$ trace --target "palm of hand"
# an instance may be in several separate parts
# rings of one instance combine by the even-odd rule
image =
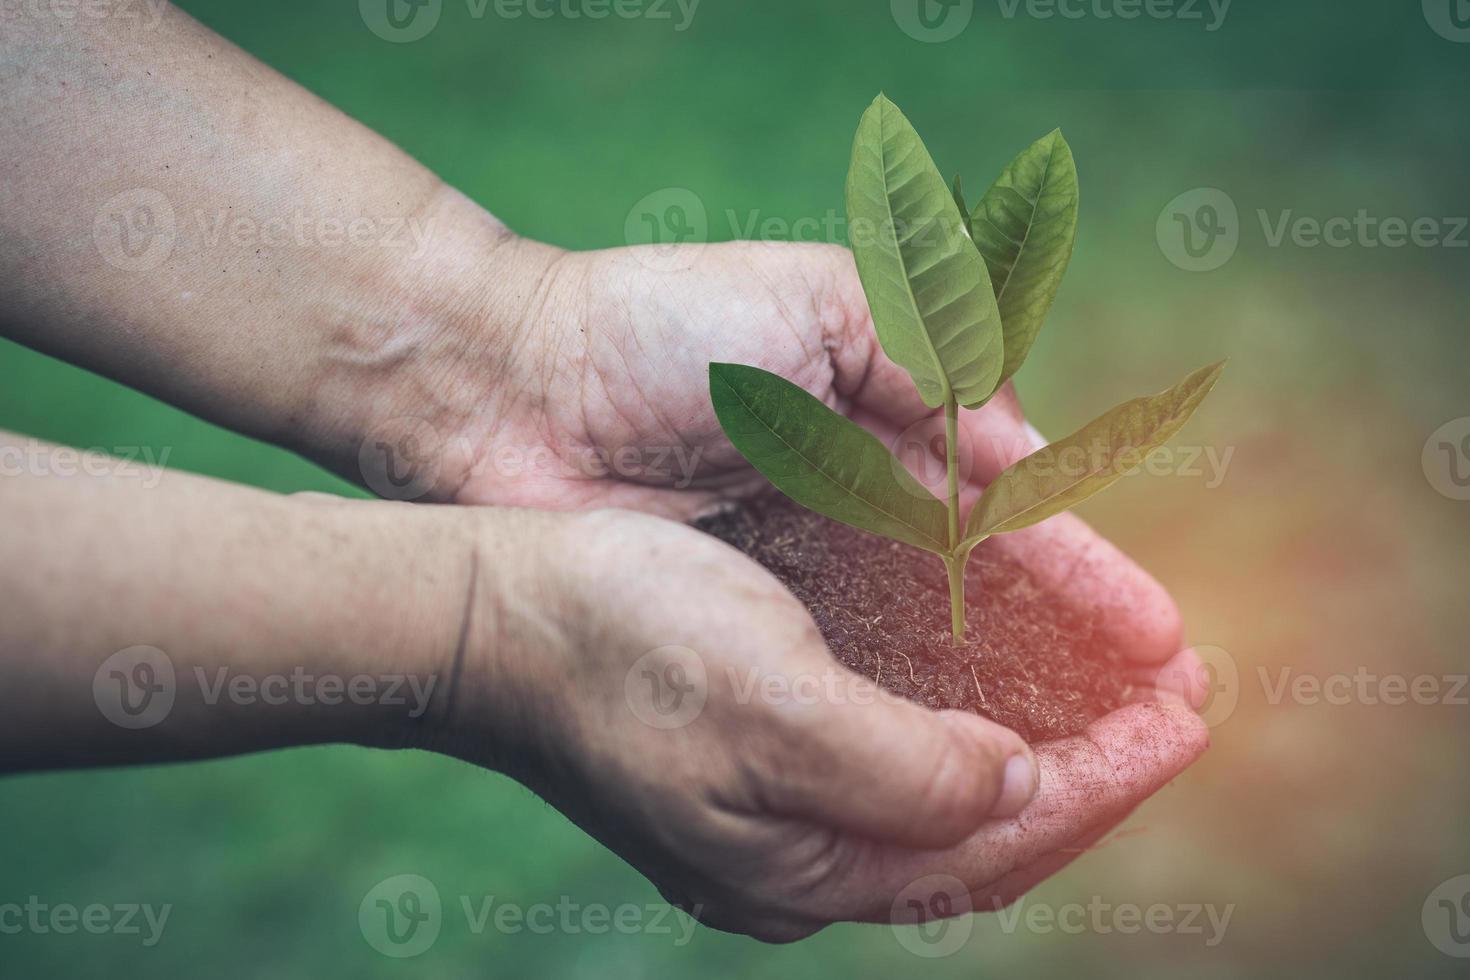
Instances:
[[[708,399],[707,364],[716,360],[755,364],[794,381],[892,445],[936,417],[920,400],[906,374],[886,358],[877,342],[850,253],[834,246],[739,242],[691,246],[672,256],[638,248],[565,255],[553,273],[534,347],[517,352],[515,376],[494,403],[467,424],[476,462],[455,497],[457,503],[522,505],[567,510],[619,507],[686,521],[724,500],[769,490],[724,438]],[[1095,616],[1104,637],[1150,673],[1180,650],[1181,628],[1176,606],[1159,584],[1077,518],[1069,514],[986,543],[1017,558],[1039,583]],[[965,507],[999,471],[1037,446],[1009,386],[983,410],[961,415],[962,457],[968,449]]]

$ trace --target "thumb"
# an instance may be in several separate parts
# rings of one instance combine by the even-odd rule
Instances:
[[[947,847],[964,840],[988,819],[1016,816],[1035,795],[1040,779],[1036,759],[1019,735],[968,711],[932,711],[884,692],[866,678],[853,676],[852,692],[869,694],[862,700],[853,698],[804,714],[795,748],[796,764],[783,766],[778,808],[869,838],[917,849]]]

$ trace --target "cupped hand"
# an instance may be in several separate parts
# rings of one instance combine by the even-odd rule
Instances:
[[[538,572],[514,576],[515,588],[536,592],[536,603],[503,596],[472,617],[452,709],[436,731],[437,748],[517,776],[654,882],[667,898],[709,925],[771,941],[794,941],[837,921],[906,921],[914,902],[934,916],[997,909],[1063,865],[1194,760],[1206,746],[1205,728],[1186,707],[1161,703],[1135,704],[1095,722],[1083,735],[1029,749],[1014,733],[968,712],[936,712],[895,699],[833,660],[805,609],[771,577],[734,549],[676,523],[621,511],[599,511],[561,519],[557,532],[540,537]]]
[[[470,450],[446,497],[465,504],[507,504],[566,510],[620,506],[685,521],[725,501],[771,490],[724,438],[710,403],[706,368],[712,360],[752,364],[792,380],[873,432],[907,461],[943,433],[939,412],[923,405],[907,375],[887,358],[879,345],[850,251],[833,245],[736,242],[663,248],[654,246],[556,255],[547,265],[525,326],[511,344],[490,345],[507,366],[457,371],[460,377],[496,378],[493,392],[470,389],[477,407],[459,414],[453,440]],[[1098,636],[1138,667],[1138,680],[1149,684],[1162,673],[1186,699],[1203,697],[1194,654],[1183,652],[1179,613],[1169,594],[1127,557],[1072,515],[1063,515],[1027,530],[994,538],[981,546],[1009,552],[1042,585],[1094,620]],[[960,447],[967,479],[961,505],[969,506],[995,474],[1044,443],[1023,419],[1014,390],[1009,385],[979,412],[962,412]]]

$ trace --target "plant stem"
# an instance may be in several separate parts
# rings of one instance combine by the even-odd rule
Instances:
[[[964,584],[965,560],[947,557],[944,560],[949,580],[952,615],[952,645],[957,647],[963,644],[966,632]]]
[[[946,457],[948,490],[948,542],[952,553],[945,560],[949,580],[952,611],[952,644],[958,646],[964,642],[966,630],[964,589],[963,585],[965,560],[957,554],[960,538],[958,443],[958,403],[952,392],[945,404]]]

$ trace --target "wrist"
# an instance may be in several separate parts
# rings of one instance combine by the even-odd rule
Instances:
[[[324,328],[300,427],[278,439],[388,500],[449,503],[475,463],[477,419],[495,418],[514,383],[513,376],[533,354],[532,343],[545,328],[554,269],[565,252],[518,236],[482,208],[455,190],[442,185],[424,204],[414,219],[424,231],[424,246],[413,254],[399,256],[364,279],[368,294],[356,310]]]
[[[428,749],[469,759],[490,768],[515,772],[545,727],[545,692],[566,663],[562,655],[573,645],[567,631],[571,606],[555,565],[567,527],[576,517],[513,508],[409,507],[399,503],[353,504],[364,509],[366,521],[382,525],[360,531],[373,544],[374,568],[368,576],[383,583],[355,602],[359,646],[350,655],[358,668],[375,664],[417,680],[417,690],[428,692],[418,709],[359,716],[343,739],[371,747]]]
[[[282,744],[349,743],[387,747],[411,742],[442,700],[446,677],[442,651],[452,647],[461,604],[456,598],[472,546],[471,534],[441,509],[309,495],[275,499],[276,514],[270,518],[277,557],[266,566],[277,623],[263,627],[264,640],[278,635],[281,644],[265,643],[251,660],[256,678],[304,675],[307,694],[290,697],[296,706],[275,736]]]

